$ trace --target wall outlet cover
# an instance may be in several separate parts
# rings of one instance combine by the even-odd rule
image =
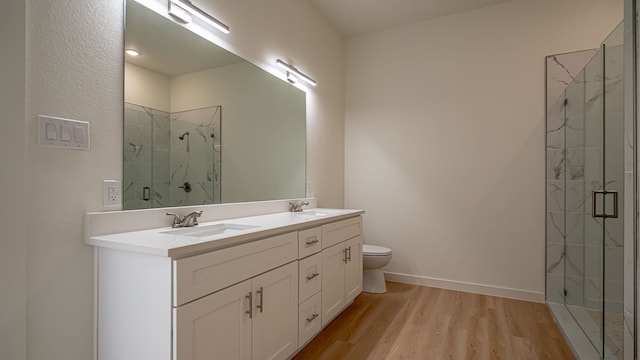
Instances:
[[[118,180],[103,180],[103,206],[107,207],[114,206],[121,206],[121,182]]]

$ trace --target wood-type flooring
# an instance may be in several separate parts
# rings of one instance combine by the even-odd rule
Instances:
[[[371,294],[363,293],[356,298],[354,302],[292,359],[332,360],[345,359],[351,360],[370,359],[437,360],[449,359],[458,360],[477,359],[538,360],[547,359],[554,360],[575,359],[573,353],[553,319],[545,304],[419,286],[388,282],[387,294]]]

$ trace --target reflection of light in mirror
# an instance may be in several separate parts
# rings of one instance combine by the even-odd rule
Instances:
[[[230,30],[228,26],[210,15],[196,6],[189,0],[169,0],[173,3],[179,4],[182,8],[186,10],[195,16],[201,19],[210,25],[222,32],[228,34]]]
[[[140,52],[134,49],[128,49],[124,52],[127,52],[125,53],[131,56],[139,56],[140,54]]]
[[[170,2],[169,11],[169,15],[170,15],[183,24],[187,24],[191,22],[192,20],[191,16],[188,11],[184,9],[172,1]]]

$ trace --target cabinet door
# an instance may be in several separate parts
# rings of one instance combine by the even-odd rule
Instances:
[[[345,265],[345,304],[353,301],[357,295],[362,292],[362,245],[363,241],[362,236],[358,236],[345,242],[345,247],[347,251],[347,257],[348,259]]]
[[[249,299],[251,288],[251,279],[241,283],[174,309],[174,360],[207,360],[213,357],[228,360],[250,360],[252,356],[251,351],[251,320],[248,313],[249,309]]]
[[[253,360],[268,360],[286,359],[297,349],[298,341],[298,262],[293,262],[253,278],[253,304],[252,343]]]
[[[340,243],[322,251],[322,300],[322,324],[323,326],[334,318],[343,308],[345,304],[345,287],[344,276],[346,256],[344,243]]]

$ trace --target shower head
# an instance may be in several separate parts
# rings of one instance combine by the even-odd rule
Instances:
[[[179,137],[180,140],[184,140],[185,135],[186,136],[189,136],[189,132],[188,131],[184,133],[180,136]]]

